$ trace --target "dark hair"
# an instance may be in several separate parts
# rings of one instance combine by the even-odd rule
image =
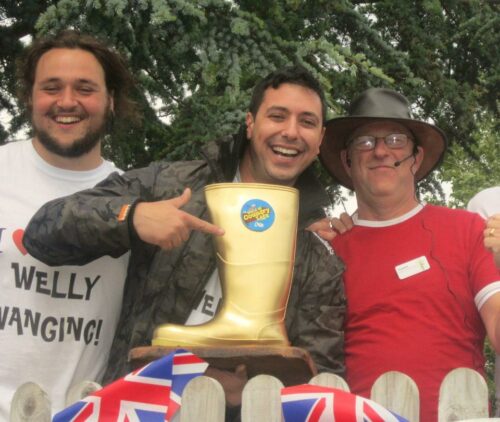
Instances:
[[[326,101],[324,92],[318,80],[304,67],[297,65],[275,70],[263,79],[255,86],[249,106],[249,110],[252,114],[255,117],[264,97],[265,91],[270,87],[276,89],[281,85],[285,83],[299,85],[310,89],[317,93],[321,101],[323,125],[326,120]]]
[[[35,40],[32,45],[28,48],[18,62],[18,88],[17,92],[19,100],[29,109],[37,65],[41,57],[50,50],[58,48],[69,49],[80,49],[92,53],[104,70],[106,87],[114,101],[114,110],[116,117],[124,120],[129,119],[136,121],[140,118],[135,103],[129,98],[129,94],[135,86],[133,78],[123,58],[116,52],[92,36],[80,33],[74,30],[63,30],[55,35]]]

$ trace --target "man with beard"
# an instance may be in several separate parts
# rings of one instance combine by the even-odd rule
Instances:
[[[48,393],[54,413],[65,406],[65,397],[70,387],[84,380],[101,382],[120,311],[128,254],[118,258],[104,257],[83,267],[49,267],[29,255],[22,245],[24,229],[32,215],[45,202],[95,185],[116,169],[114,165],[101,157],[101,143],[109,125],[109,114],[115,114],[117,118],[131,118],[137,116],[132,103],[126,96],[132,85],[132,78],[120,56],[95,39],[72,31],[64,31],[56,36],[38,40],[28,49],[19,70],[20,99],[25,105],[31,118],[33,137],[28,141],[9,142],[0,148],[0,278],[1,287],[0,310],[0,420],[8,420],[11,399],[18,386],[28,381],[36,382]]]

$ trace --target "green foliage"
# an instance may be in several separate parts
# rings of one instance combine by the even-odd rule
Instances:
[[[479,165],[493,158],[483,154],[482,131],[483,117],[486,113],[494,124],[499,114],[498,100],[500,43],[500,7],[498,3],[484,0],[427,0],[420,2],[408,0],[361,1],[339,0],[278,0],[271,2],[247,0],[63,0],[18,2],[10,0],[0,4],[0,41],[0,106],[14,117],[11,130],[16,131],[25,120],[13,96],[15,91],[14,60],[22,48],[21,38],[55,32],[62,28],[73,27],[108,40],[127,58],[140,88],[134,97],[143,109],[144,123],[140,128],[118,127],[106,143],[105,152],[124,168],[142,166],[154,159],[166,157],[173,159],[195,157],[204,141],[238,130],[243,120],[253,85],[258,79],[277,67],[293,63],[303,64],[317,76],[326,90],[331,116],[342,114],[352,97],[369,86],[389,86],[400,90],[415,104],[414,113],[424,119],[432,119],[447,133],[453,148],[442,171],[419,186],[422,197],[438,203],[446,202],[441,182],[451,180],[458,193],[455,206],[463,205],[459,186],[469,183],[467,177],[452,172],[453,159],[470,160]],[[0,141],[7,131],[0,129]],[[497,183],[494,177],[483,182]],[[324,174],[325,183],[331,182]]]
[[[470,135],[475,142],[466,149],[461,145],[455,144],[450,150],[444,162],[441,172],[441,176],[442,180],[452,183],[453,196],[449,204],[454,207],[465,207],[468,201],[479,191],[485,188],[500,185],[500,144],[498,141],[498,133],[499,127],[498,120],[486,113],[479,121],[478,129]]]
[[[495,394],[495,380],[494,382],[495,374],[495,364],[496,354],[488,339],[486,339],[484,347],[484,353],[486,360],[485,366],[486,380],[488,386],[489,394],[489,400],[492,406],[491,413],[493,415],[495,415],[497,410]]]

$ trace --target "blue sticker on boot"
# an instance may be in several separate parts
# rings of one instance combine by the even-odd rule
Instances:
[[[251,199],[244,204],[241,210],[241,218],[244,225],[251,230],[261,232],[266,230],[271,227],[275,219],[275,213],[270,204],[265,201],[258,199]]]

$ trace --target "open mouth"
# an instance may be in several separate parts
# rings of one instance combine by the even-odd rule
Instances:
[[[61,116],[57,115],[53,117],[54,121],[60,124],[72,124],[80,122],[83,119],[79,116]]]
[[[291,158],[295,157],[299,155],[299,151],[294,149],[287,148],[279,146],[274,146],[273,148],[272,146],[272,151],[276,154],[286,157],[290,157]]]

